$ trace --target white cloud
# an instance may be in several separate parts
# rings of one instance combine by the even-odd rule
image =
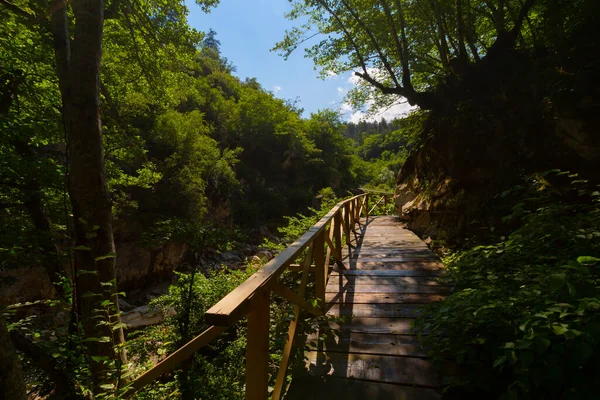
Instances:
[[[273,87],[273,91],[275,94],[282,90],[281,86],[276,85],[274,86]]]
[[[369,115],[366,111],[360,110],[355,111],[348,102],[344,102],[340,108],[340,112],[346,116],[349,122],[357,123],[361,121],[372,122],[379,121],[385,118],[388,121],[401,117],[407,114],[416,108],[407,103],[406,98],[400,98],[395,103],[390,106],[381,108]],[[385,78],[383,73],[376,68],[368,68],[367,71],[370,76],[378,80],[382,80]],[[359,85],[365,81],[361,78],[353,73],[346,81],[353,86]],[[366,103],[366,109],[372,107],[375,102],[373,98],[369,98]],[[338,93],[340,93],[340,88],[338,88]]]
[[[325,79],[338,79],[339,77],[339,75],[338,74],[331,70],[327,70],[326,73]]]
[[[402,99],[391,106],[380,109],[375,113],[371,115],[367,115],[365,112],[360,110],[356,111],[352,111],[352,107],[348,104],[344,103],[341,108],[341,112],[344,113],[349,114],[348,118],[349,122],[357,123],[361,121],[370,122],[380,121],[385,118],[388,121],[394,120],[407,114],[415,108],[409,104],[403,97]]]
[[[353,110],[350,104],[346,102],[345,102],[341,105],[340,110],[340,112],[344,114],[351,113]]]
[[[344,96],[346,92],[346,91],[347,90],[342,87],[337,87],[337,91],[340,96]]]

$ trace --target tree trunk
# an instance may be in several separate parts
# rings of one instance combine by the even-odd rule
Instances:
[[[23,400],[27,399],[25,386],[20,365],[16,351],[10,339],[6,323],[2,315],[0,313],[0,398],[14,400]]]
[[[103,17],[103,0],[74,0],[72,4],[75,17],[74,39],[72,43],[69,77],[69,87],[71,99],[67,99],[66,120],[70,151],[70,192],[75,232],[75,261],[78,273],[77,279],[79,310],[86,338],[104,338],[100,341],[86,341],[90,358],[92,375],[96,386],[108,381],[106,363],[96,360],[117,361],[115,367],[119,369],[126,361],[124,351],[118,351],[120,357],[115,357],[114,346],[124,343],[122,328],[113,332],[110,326],[97,324],[101,321],[119,322],[119,311],[116,285],[115,250],[113,238],[111,204],[106,180],[99,103],[99,73],[102,51]],[[112,303],[107,306],[102,304],[106,299]],[[101,314],[103,318],[95,318]]]

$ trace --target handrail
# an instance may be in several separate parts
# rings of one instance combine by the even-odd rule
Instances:
[[[210,324],[222,326],[229,326],[233,324],[242,317],[245,312],[244,305],[255,293],[281,274],[287,267],[310,243],[314,238],[322,232],[333,217],[343,205],[365,196],[366,195],[362,194],[339,203],[297,240],[294,242],[257,272],[236,288],[217,303],[206,312],[205,317],[206,322]]]
[[[377,190],[365,188],[357,188],[360,190],[366,193],[372,193],[390,195],[394,195],[394,192],[390,192]]]
[[[298,239],[245,281],[228,294],[206,312],[205,321],[212,326],[132,382],[126,395],[131,395],[163,374],[172,370],[180,363],[208,344],[223,332],[242,318],[248,316],[246,375],[246,400],[266,400],[268,396],[269,326],[269,297],[271,292],[294,304],[294,318],[290,324],[281,362],[277,375],[272,400],[279,400],[283,393],[286,373],[291,354],[298,321],[302,310],[315,315],[322,315],[325,311],[325,290],[332,264],[337,264],[339,268],[345,268],[342,252],[343,245],[351,246],[352,240],[351,233],[356,234],[355,225],[361,223],[361,216],[368,220],[370,213],[383,201],[387,206],[387,197],[392,193],[384,193],[369,212],[369,199],[373,194],[366,192],[339,203]],[[287,269],[298,271],[299,267],[302,272],[299,290],[295,291],[278,282],[277,278]],[[305,297],[305,291],[310,275],[314,273],[318,307],[314,307]],[[300,265],[292,264],[307,248],[307,253]]]

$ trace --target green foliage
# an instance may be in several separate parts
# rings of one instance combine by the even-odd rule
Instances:
[[[280,251],[296,240],[305,233],[334,207],[341,199],[337,197],[331,188],[323,188],[316,198],[320,203],[319,209],[308,207],[309,215],[299,213],[293,216],[285,216],[286,224],[277,229],[281,235],[280,242],[275,243],[265,238],[263,245],[266,248]]]
[[[491,243],[456,252],[447,258],[448,272],[443,280],[454,286],[453,294],[444,301],[433,306],[416,324],[418,331],[431,333],[423,338],[438,361],[450,357],[457,361],[462,373],[450,379],[449,384],[480,396],[507,399],[567,398],[580,399],[595,398],[600,388],[595,378],[599,357],[600,309],[599,274],[600,238],[600,208],[588,191],[577,187],[565,195],[554,189],[539,176],[516,191],[521,200],[505,220],[518,223],[509,235],[494,238]],[[509,197],[510,190],[502,194]]]
[[[361,122],[357,124],[348,123],[346,135],[353,139],[355,156],[352,160],[352,169],[357,175],[356,180],[362,187],[392,192],[395,188],[396,177],[407,157],[409,152],[418,149],[419,141],[428,112],[416,111],[407,116],[388,123],[384,120],[378,123],[371,123]]]

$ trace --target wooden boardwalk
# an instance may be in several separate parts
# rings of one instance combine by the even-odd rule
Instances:
[[[372,399],[427,400],[440,398],[438,391],[440,380],[432,363],[421,350],[416,336],[411,334],[411,322],[424,304],[440,300],[447,292],[447,288],[437,283],[436,278],[442,273],[443,265],[435,255],[415,234],[408,230],[393,216],[369,217],[367,224],[363,219],[351,246],[347,246],[343,254],[346,270],[334,270],[329,277],[325,292],[328,314],[336,317],[345,316],[344,322],[329,324],[338,331],[337,336],[329,334],[327,340],[316,347],[312,344],[306,354],[308,375],[295,377],[286,398],[296,400],[343,398],[345,400],[356,399]],[[317,339],[314,334],[309,340],[309,344]]]

